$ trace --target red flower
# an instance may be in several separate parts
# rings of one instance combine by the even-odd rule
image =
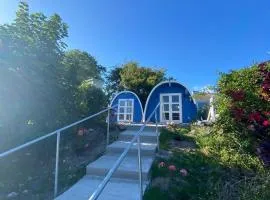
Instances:
[[[264,127],[269,127],[270,125],[270,121],[266,120],[264,120],[262,124]]]
[[[268,117],[270,116],[270,111],[267,112],[266,110],[265,112],[263,112],[264,115]]]
[[[265,91],[269,91],[270,89],[270,83],[263,83],[262,85],[262,89]]]
[[[234,101],[240,101],[244,100],[245,96],[245,92],[243,90],[239,90],[233,91],[234,90],[230,90],[225,93],[230,96]]]
[[[244,115],[244,110],[242,108],[234,107],[233,109],[232,107],[232,112],[236,120],[240,121],[243,117]]]
[[[249,117],[249,121],[254,121],[259,122],[261,120],[261,116],[259,112],[254,112],[250,114]]]

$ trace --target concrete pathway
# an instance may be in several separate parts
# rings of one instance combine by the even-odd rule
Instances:
[[[86,175],[68,190],[55,199],[60,200],[88,200],[91,195],[102,181],[107,173],[124,150],[128,145],[130,141],[134,136],[140,127],[129,127],[124,132],[120,133],[119,140],[109,145],[105,154],[87,166]],[[103,191],[98,200],[138,200],[139,198],[138,164],[137,149],[137,144],[135,143],[130,150],[128,154],[114,174],[112,178]],[[148,183],[148,176],[155,154],[157,137],[155,131],[155,127],[145,127],[145,128],[141,135],[141,144],[142,166],[144,185],[144,190]]]

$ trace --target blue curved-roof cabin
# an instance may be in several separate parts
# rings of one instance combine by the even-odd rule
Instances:
[[[111,102],[111,106],[116,106],[114,109],[115,113],[113,118],[110,119],[111,121],[121,123],[142,123],[143,113],[142,105],[140,100],[136,94],[130,91],[122,91],[115,95]]]
[[[179,124],[180,123],[189,123],[196,119],[197,113],[197,108],[195,103],[190,93],[186,87],[179,83],[175,81],[165,81],[158,84],[153,88],[148,97],[146,102],[143,116],[143,120],[146,121],[157,106],[160,101],[159,109],[157,109],[157,121],[162,124],[162,123],[166,124],[171,123]],[[155,122],[155,115],[154,114],[148,122]]]

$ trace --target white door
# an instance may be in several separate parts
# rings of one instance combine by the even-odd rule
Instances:
[[[118,116],[117,120],[120,122],[133,122],[133,110],[134,100],[132,99],[119,99],[118,104],[118,113],[117,117]]]
[[[171,93],[169,94],[161,94],[160,97],[161,106],[160,107],[160,121],[163,122],[167,122],[182,123],[182,98],[181,93]]]

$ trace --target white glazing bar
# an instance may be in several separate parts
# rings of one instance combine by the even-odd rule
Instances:
[[[159,152],[159,136],[158,127],[157,114],[157,109],[155,112],[155,119],[156,129],[157,143],[157,149]]]

